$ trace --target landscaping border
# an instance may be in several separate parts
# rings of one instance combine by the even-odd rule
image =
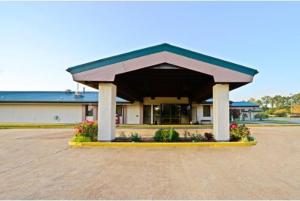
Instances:
[[[243,142],[166,142],[168,143],[160,142],[77,142],[69,141],[69,145],[72,147],[239,147],[252,146],[257,144],[257,141]]]

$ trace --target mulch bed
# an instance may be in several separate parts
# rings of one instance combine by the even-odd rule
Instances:
[[[130,138],[121,137],[117,137],[112,141],[115,142],[132,142]],[[149,138],[145,137],[147,138],[142,138],[142,141],[139,142],[155,142],[153,138],[147,137]],[[178,142],[191,142],[193,141],[189,138],[180,138]],[[213,141],[205,141],[208,142],[215,142]]]

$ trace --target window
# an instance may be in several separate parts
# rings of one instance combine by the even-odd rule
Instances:
[[[181,106],[180,115],[180,123],[183,124],[189,124],[191,120],[191,105],[179,105]]]
[[[119,116],[123,116],[123,109],[122,105],[117,105],[116,108],[116,114]]]
[[[153,105],[153,123],[155,124],[159,124],[161,123],[160,120],[161,122],[160,113],[161,108],[160,105]]]
[[[203,117],[210,117],[211,116],[210,105],[204,105],[203,108]]]
[[[86,116],[93,116],[93,106],[91,105],[86,105],[85,108]]]
[[[143,112],[143,123],[146,124],[151,124],[151,105],[144,105]]]

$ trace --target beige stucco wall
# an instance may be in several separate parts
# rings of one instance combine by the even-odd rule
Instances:
[[[203,114],[203,105],[201,104],[193,104],[192,107],[193,111],[192,109],[192,121],[194,122],[199,121],[197,122],[201,123],[201,120],[213,121],[213,107],[214,106],[210,105],[210,110],[211,116],[209,117],[204,117]]]
[[[0,122],[11,122],[46,123],[77,123],[82,121],[83,109],[81,104],[71,105],[73,104],[60,104],[62,103],[54,104],[6,104],[0,103]],[[59,117],[58,119],[55,119],[55,115]]]

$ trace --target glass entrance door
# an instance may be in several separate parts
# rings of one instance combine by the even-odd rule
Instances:
[[[191,105],[187,104],[161,104],[159,105],[153,105],[153,124],[188,124],[191,120]],[[144,121],[142,121],[146,124],[151,124],[151,106],[147,105],[144,105]]]
[[[143,123],[146,124],[151,124],[151,105],[144,105],[143,110]]]
[[[191,106],[188,104],[161,104],[161,124],[189,124],[189,123],[191,119]]]
[[[161,124],[180,124],[180,105],[174,104],[161,104]]]

